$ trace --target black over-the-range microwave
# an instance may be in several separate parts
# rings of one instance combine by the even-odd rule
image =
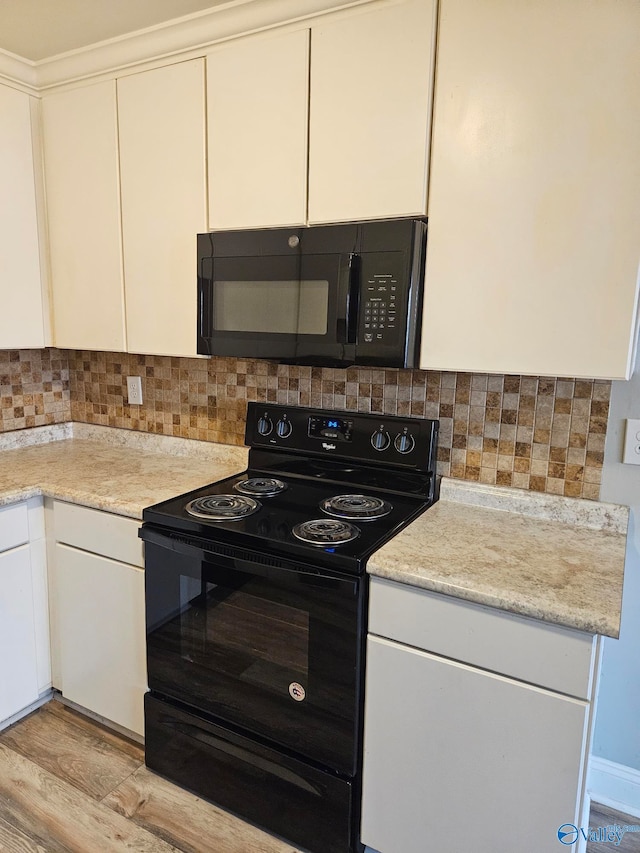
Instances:
[[[269,359],[292,364],[346,367],[352,365],[407,367],[417,366],[420,338],[427,225],[424,219],[400,219],[320,226],[213,232],[198,235],[198,354]]]

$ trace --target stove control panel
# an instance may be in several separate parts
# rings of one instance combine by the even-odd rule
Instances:
[[[353,420],[348,418],[338,417],[332,415],[324,417],[310,416],[308,420],[308,435],[313,438],[320,439],[327,439],[335,441],[350,442],[353,440]]]
[[[250,402],[248,406],[245,443],[251,447],[261,447],[301,454],[348,459],[392,466],[399,466],[420,471],[435,471],[438,424],[437,420],[340,411],[329,411],[265,403]]]

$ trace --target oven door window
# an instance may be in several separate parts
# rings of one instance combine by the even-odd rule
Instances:
[[[344,772],[352,772],[354,735],[357,723],[358,661],[359,649],[358,634],[361,581],[290,570],[221,557],[214,561],[177,555],[148,542],[146,554],[148,675],[150,688]]]

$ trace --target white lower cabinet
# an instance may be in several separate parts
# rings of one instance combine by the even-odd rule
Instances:
[[[0,612],[0,727],[38,700],[38,696],[50,688],[47,599],[44,554],[44,530],[41,498],[0,508]]]
[[[428,849],[439,853],[517,851],[521,853],[551,853],[559,848],[558,829],[564,823],[580,825],[591,714],[589,699],[571,696],[448,657],[449,638],[440,648],[437,638],[431,651],[405,644],[405,637],[388,638],[371,634],[368,639],[362,832],[362,842],[381,853],[423,853]],[[507,637],[512,647],[510,668],[521,650],[512,630],[527,632],[530,621],[405,587],[415,606],[415,596],[424,595],[430,617],[427,629],[436,639],[440,622],[445,636],[452,621],[450,607],[459,607],[465,624],[464,614],[485,615],[486,626],[478,622],[466,638],[471,657],[484,647],[488,666],[495,650],[504,659]],[[371,630],[383,631],[403,613],[401,585],[373,581]],[[572,635],[592,643],[592,637],[560,628],[568,637],[567,651],[547,658],[547,669],[593,668],[593,656],[586,660],[571,644]],[[533,622],[534,627],[555,633],[555,644],[562,640],[555,627]],[[523,654],[523,673],[538,653],[532,645],[531,655]],[[445,609],[438,614],[439,601]]]
[[[115,724],[140,735],[144,732],[143,698],[146,688],[145,626],[144,617],[144,577],[141,542],[137,538],[138,522],[108,513],[55,501],[53,515],[56,542],[53,550],[55,597],[55,624],[57,664],[57,684],[64,698]]]
[[[25,545],[0,555],[0,721],[7,719],[35,701],[38,696],[38,689],[32,583],[29,546]]]

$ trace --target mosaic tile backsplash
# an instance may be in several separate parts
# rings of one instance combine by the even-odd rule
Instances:
[[[68,354],[55,349],[14,351],[0,350],[0,432],[64,422],[70,420],[71,414],[69,386]]]
[[[42,351],[0,352],[0,375],[2,399],[0,430],[71,420],[238,445],[243,443],[246,404],[249,400],[440,419],[439,473],[456,478],[591,499],[599,496],[611,383],[600,381],[387,369],[350,368],[346,370],[279,365],[263,361],[223,358],[197,359],[49,349]],[[126,376],[141,375],[144,405],[127,405]]]

